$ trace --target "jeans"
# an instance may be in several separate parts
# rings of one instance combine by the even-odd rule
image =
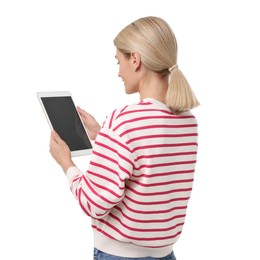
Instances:
[[[176,259],[173,252],[168,255],[164,257],[158,258],[150,257],[132,258],[124,257],[114,256],[103,252],[95,248],[94,249],[94,256],[93,260],[176,260]]]

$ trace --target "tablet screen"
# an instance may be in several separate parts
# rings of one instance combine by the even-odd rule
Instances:
[[[40,97],[43,105],[48,117],[52,127],[67,144],[72,152],[76,151],[92,149],[92,145],[86,132],[79,116],[77,112],[71,96],[57,96],[53,97]]]

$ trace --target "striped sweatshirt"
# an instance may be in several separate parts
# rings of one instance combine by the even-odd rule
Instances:
[[[72,192],[75,196],[84,212],[92,218],[92,226],[94,233],[94,246],[99,249],[109,254],[126,257],[163,257],[171,252],[174,244],[178,239],[182,231],[185,219],[188,202],[191,194],[195,169],[197,150],[197,120],[190,111],[175,116],[166,105],[154,99],[148,98],[139,102],[114,111],[106,119],[95,141],[88,169],[84,173],[75,167],[68,168],[67,174]]]

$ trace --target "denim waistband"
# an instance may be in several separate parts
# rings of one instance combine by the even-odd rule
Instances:
[[[99,250],[95,248],[94,249],[94,260],[176,260],[176,258],[173,252],[172,252],[168,255],[167,256],[158,258],[159,257],[153,258],[155,257],[141,257],[134,258],[122,257],[109,254],[106,253]]]

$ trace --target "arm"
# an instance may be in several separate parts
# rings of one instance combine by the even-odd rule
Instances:
[[[132,174],[134,163],[133,156],[128,147],[119,135],[105,126],[98,134],[93,149],[91,160],[87,172],[82,172],[76,167],[71,158],[70,151],[65,142],[60,138],[56,132],[52,132],[50,143],[50,151],[52,156],[61,167],[66,174],[69,181],[71,190],[78,201],[83,211],[88,215],[94,218],[104,218],[109,213],[111,209],[123,199],[125,191],[125,182]]]
[[[73,167],[68,170],[67,174],[72,192],[78,201],[83,211],[88,215],[94,218],[104,218],[116,204],[117,204],[124,198],[125,190],[125,181],[131,177],[134,165],[132,153],[122,140],[121,137],[111,130],[102,128],[96,139],[88,170],[84,173],[79,171],[77,168]]]

